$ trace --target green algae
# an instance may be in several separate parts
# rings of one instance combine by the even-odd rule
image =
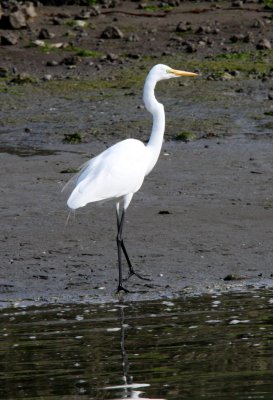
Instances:
[[[73,133],[71,134],[64,134],[63,144],[64,143],[75,144],[83,142],[82,141],[82,136],[78,133]]]
[[[272,67],[273,59],[273,50],[268,50],[264,51],[260,51],[238,52],[222,54],[217,54],[214,58],[202,60],[199,65],[202,70],[208,72],[221,74],[225,72],[238,70],[243,73],[247,76],[251,74],[256,74],[260,75],[269,73]]]
[[[91,50],[85,49],[77,46],[71,45],[68,46],[64,48],[64,50],[69,52],[73,52],[78,56],[82,57],[86,57],[97,58],[102,56],[103,54],[102,52]]]
[[[266,111],[268,112],[264,112],[264,115],[268,116],[272,116],[273,118],[273,111]]]
[[[174,7],[170,5],[166,4],[162,5],[155,6],[157,5],[150,5],[148,4],[143,6],[143,10],[153,12],[166,11],[170,11],[174,9]]]
[[[187,131],[184,131],[180,133],[175,137],[175,140],[186,142],[194,141],[197,140],[197,135],[195,133]]]

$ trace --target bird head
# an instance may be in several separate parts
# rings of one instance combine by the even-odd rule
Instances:
[[[149,74],[150,75],[152,75],[156,82],[157,81],[173,78],[182,76],[189,77],[193,77],[199,75],[196,73],[178,70],[172,68],[166,65],[162,64],[156,64],[151,70]]]

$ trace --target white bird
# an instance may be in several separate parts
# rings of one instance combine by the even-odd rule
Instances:
[[[129,277],[134,274],[143,279],[146,279],[134,271],[124,244],[122,235],[125,213],[131,201],[134,194],[139,190],[142,185],[144,178],[150,173],[157,161],[161,150],[165,126],[165,119],[164,106],[156,100],[154,93],[156,83],[162,80],[183,76],[189,77],[196,76],[196,73],[176,70],[162,64],[158,64],[151,69],[145,80],[143,95],[143,100],[147,110],[152,114],[153,120],[152,131],[147,145],[136,139],[126,139],[117,143],[104,151],[84,164],[77,178],[75,187],[67,201],[68,207],[73,210],[84,206],[89,203],[98,202],[108,200],[114,200],[116,205],[117,227],[117,242],[118,258],[119,278],[117,291],[129,291],[123,287],[122,268],[122,263],[121,258],[123,250],[129,269]]]

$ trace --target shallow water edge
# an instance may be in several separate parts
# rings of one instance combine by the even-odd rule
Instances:
[[[130,398],[163,399],[199,398],[210,399],[245,399],[250,398],[271,399],[273,391],[272,380],[272,353],[273,323],[272,319],[273,291],[262,290],[251,293],[232,293],[220,295],[207,295],[170,300],[94,305],[61,305],[37,307],[21,307],[5,309],[0,312],[0,359],[1,375],[0,396],[4,399],[81,399],[121,399]]]

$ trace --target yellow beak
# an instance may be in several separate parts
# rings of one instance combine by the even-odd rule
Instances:
[[[198,74],[196,73],[191,72],[183,71],[172,69],[169,71],[177,76],[182,76],[191,77],[198,76]]]

